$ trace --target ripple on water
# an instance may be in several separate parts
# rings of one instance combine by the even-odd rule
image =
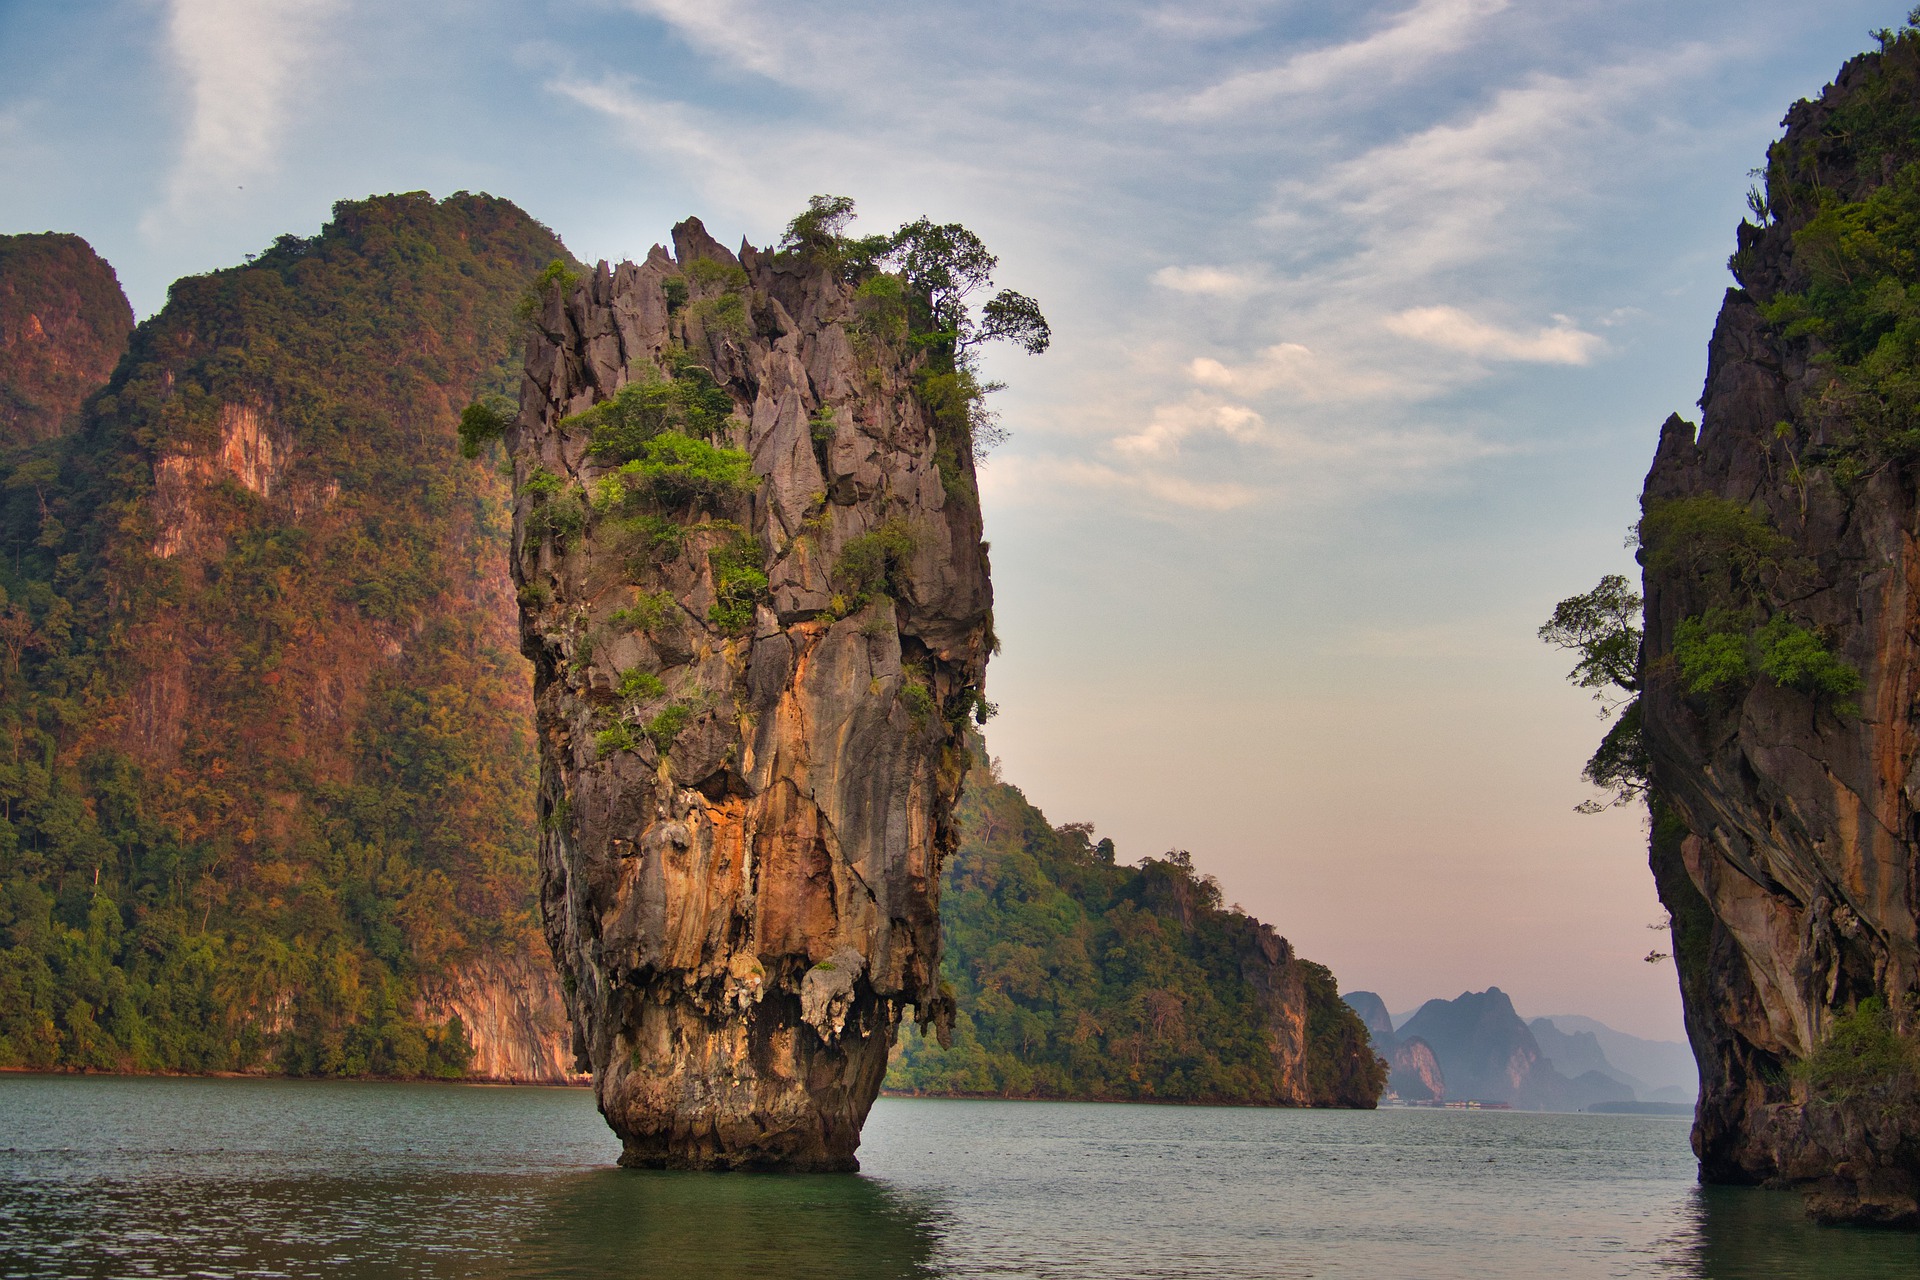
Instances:
[[[275,1081],[0,1076],[0,1276],[279,1277],[829,1277],[859,1280],[917,1277],[1617,1277],[1903,1277],[1920,1275],[1920,1238],[1812,1227],[1790,1195],[1695,1187],[1684,1123],[1649,1117],[1391,1111],[1368,1113],[882,1099],[869,1123],[861,1177],[633,1173],[608,1167],[619,1150],[584,1091]]]

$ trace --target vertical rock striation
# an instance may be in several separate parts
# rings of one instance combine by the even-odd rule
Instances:
[[[904,1009],[939,1020],[937,896],[942,859],[956,842],[951,814],[969,758],[959,726],[976,699],[990,645],[990,591],[968,439],[915,393],[919,358],[832,269],[802,256],[725,250],[693,219],[673,228],[674,250],[550,286],[530,343],[519,415],[508,433],[516,486],[514,558],[525,650],[535,663],[544,912],[576,1031],[576,1045],[630,1166],[848,1170]]]
[[[105,384],[126,347],[134,318],[113,270],[81,237],[62,233],[0,235],[0,448],[34,443],[51,438],[69,426],[83,399]]]
[[[1743,287],[1728,292],[1712,338],[1700,430],[1676,417],[1666,423],[1643,496],[1646,624],[1641,707],[1656,807],[1651,864],[1671,915],[1690,1035],[1703,1075],[1693,1140],[1706,1181],[1801,1185],[1822,1218],[1911,1224],[1920,1218],[1920,1132],[1912,1072],[1899,1069],[1899,1033],[1913,1034],[1913,1001],[1920,984],[1920,703],[1920,528],[1911,400],[1887,375],[1914,357],[1897,321],[1914,274],[1846,227],[1879,235],[1915,190],[1914,103],[1920,99],[1920,38],[1910,33],[1847,65],[1819,101],[1797,103],[1770,155],[1765,225],[1743,224],[1733,267]],[[1834,1028],[1844,1022],[1881,1046],[1883,1069],[1831,1058]],[[1853,290],[1878,276],[1877,303],[1852,310]]]

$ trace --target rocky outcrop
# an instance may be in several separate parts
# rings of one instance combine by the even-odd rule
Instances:
[[[1398,1031],[1402,1040],[1417,1038],[1428,1044],[1443,1070],[1448,1094],[1454,1098],[1503,1102],[1524,1106],[1540,1106],[1543,1101],[1539,1078],[1552,1069],[1544,1063],[1531,1034],[1504,992],[1495,986],[1481,993],[1464,993],[1453,1001],[1429,1000]]]
[[[463,1075],[466,1079],[515,1084],[575,1084],[583,1079],[575,1069],[571,1035],[558,975],[547,955],[482,953],[422,977],[421,1021],[444,1026],[457,1017],[474,1051]]]
[[[519,416],[508,434],[517,491],[514,545],[525,651],[535,662],[543,907],[585,1065],[630,1166],[848,1170],[903,1012],[939,1020],[937,893],[942,860],[955,844],[951,813],[969,759],[959,725],[975,701],[990,644],[988,575],[965,425],[937,420],[915,389],[916,347],[890,339],[834,269],[797,256],[726,250],[691,219],[646,258],[550,288],[529,348]]]
[[[1704,1180],[1808,1187],[1824,1218],[1920,1222],[1920,1120],[1911,1073],[1825,1090],[1807,1071],[1838,1023],[1871,998],[1886,1002],[1893,1031],[1914,1034],[1913,1001],[1920,984],[1920,710],[1920,514],[1907,403],[1893,381],[1914,359],[1884,302],[1905,296],[1914,272],[1873,248],[1883,232],[1910,254],[1910,231],[1887,232],[1882,218],[1911,203],[1920,39],[1910,32],[1848,65],[1818,101],[1797,103],[1769,156],[1764,225],[1742,224],[1733,267],[1743,287],[1728,291],[1711,340],[1700,429],[1676,417],[1666,422],[1642,500],[1647,635],[1641,665],[1643,723],[1656,803],[1651,865],[1670,912],[1689,1032],[1703,1075],[1693,1139]],[[1878,289],[1882,304],[1855,304],[1855,289]]]
[[[1383,999],[1376,993],[1369,991],[1354,991],[1343,994],[1342,999],[1361,1019],[1377,1052],[1384,1056],[1390,1055],[1395,1039],[1395,1033],[1390,1013]]]
[[[111,266],[98,256],[84,239],[68,233],[0,235],[0,448],[42,442],[70,428],[82,401],[104,384],[124,351],[133,326],[133,314]]]

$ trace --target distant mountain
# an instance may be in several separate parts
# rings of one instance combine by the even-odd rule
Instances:
[[[133,328],[133,315],[112,268],[79,236],[60,233],[0,235],[0,448],[42,442],[71,427],[82,400],[104,384],[124,351]]]
[[[1343,999],[1359,1016],[1366,1027],[1378,1053],[1388,1058],[1396,1038],[1392,1022],[1382,999],[1375,993],[1368,991],[1355,991],[1345,995]]]
[[[1451,1001],[1429,1000],[1395,1033],[1400,1046],[1419,1040],[1429,1048],[1444,1077],[1446,1099],[1502,1102],[1525,1109],[1578,1110],[1598,1102],[1634,1100],[1633,1087],[1594,1067],[1562,1072],[1543,1051],[1526,1023],[1516,1014],[1509,997],[1496,986],[1480,993],[1467,992]]]
[[[1578,1015],[1554,1014],[1532,1019],[1529,1025],[1537,1031],[1542,1022],[1550,1023],[1564,1034],[1592,1034],[1614,1074],[1637,1080],[1636,1091],[1642,1100],[1689,1102],[1697,1095],[1699,1075],[1690,1046],[1682,1042],[1643,1039],[1616,1030],[1592,1018]]]
[[[1443,1101],[1446,1096],[1445,1076],[1431,1047],[1417,1036],[1402,1038],[1394,1031],[1394,1023],[1382,999],[1374,992],[1358,991],[1342,997],[1366,1025],[1374,1052],[1389,1063],[1390,1070],[1387,1087],[1390,1095],[1406,1102]]]
[[[1562,1074],[1571,1077],[1594,1071],[1629,1087],[1637,1097],[1647,1091],[1648,1086],[1638,1078],[1619,1069],[1610,1062],[1594,1033],[1590,1031],[1562,1032],[1550,1019],[1538,1018],[1529,1021],[1529,1027],[1544,1057]]]

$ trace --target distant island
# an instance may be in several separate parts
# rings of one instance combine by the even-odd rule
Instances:
[[[1409,1105],[1443,1105],[1470,1101],[1531,1110],[1632,1112],[1663,1114],[1676,1107],[1690,1113],[1697,1077],[1691,1051],[1683,1044],[1630,1037],[1592,1019],[1567,1015],[1521,1019],[1507,994],[1496,987],[1447,1000],[1433,999],[1396,1023],[1377,994],[1360,990],[1344,997],[1366,1023],[1376,1052],[1391,1064],[1386,1100]]]

